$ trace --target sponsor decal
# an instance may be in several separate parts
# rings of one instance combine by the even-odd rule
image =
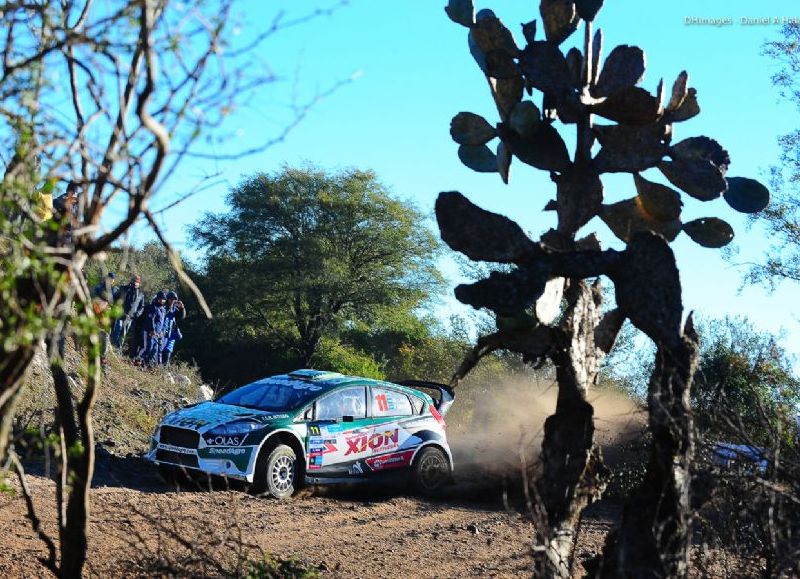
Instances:
[[[313,425],[308,427],[309,434],[312,435],[320,435],[320,427],[318,426]]]
[[[234,419],[241,418],[250,418],[256,420],[264,420],[264,416],[257,413],[252,410],[210,402],[206,402],[193,407],[180,410],[166,417],[164,423],[172,426],[194,428],[196,429],[210,424],[227,422]]]
[[[381,412],[387,412],[395,410],[395,403],[394,399],[390,394],[383,393],[376,396],[375,399],[377,403],[378,409]]]
[[[321,446],[315,446],[309,448],[309,454],[327,454],[332,453],[337,451],[336,445],[331,442],[326,442]]]
[[[381,451],[390,450],[397,447],[399,438],[399,431],[396,427],[394,430],[388,430],[384,432],[375,432],[371,434],[359,434],[345,438],[348,447],[345,453],[345,456],[355,453],[361,453],[368,450],[377,451]]]
[[[325,426],[324,429],[327,433],[332,433],[339,432],[343,429],[342,428],[341,424],[336,423],[332,423]]]
[[[321,437],[315,436],[309,438],[309,445],[319,445],[324,444],[324,439]]]
[[[246,472],[250,462],[253,452],[253,447],[247,446],[242,447],[206,447],[198,450],[199,458],[206,460],[226,460],[233,464],[236,469],[241,472]]]
[[[350,466],[348,470],[348,474],[353,475],[363,475],[363,467],[362,467],[360,462],[355,462]]]
[[[270,420],[285,419],[289,418],[289,414],[275,414],[277,415],[273,415],[265,416],[264,419],[266,420]]]
[[[303,390],[318,391],[322,390],[322,386],[317,386],[306,381],[283,378],[272,377],[267,380],[263,381],[263,383],[271,385],[278,385],[287,386],[297,390]]]
[[[209,446],[240,446],[244,441],[246,435],[239,435],[231,436],[219,435],[217,436],[204,436],[205,443]]]
[[[314,455],[309,457],[309,465],[308,467],[310,470],[319,469],[321,468],[323,463],[323,459],[322,455]]]
[[[168,416],[164,421],[164,424],[185,428],[198,428],[210,423],[209,421],[196,417],[183,417],[179,415]]]
[[[303,383],[298,383],[300,384],[292,384],[292,388],[296,390],[300,390],[319,391],[323,389],[319,386],[316,386]]]
[[[330,444],[336,445],[337,439],[333,438],[330,438],[329,439],[325,439],[324,438],[323,443],[327,445]]]
[[[366,461],[369,467],[374,471],[404,467],[410,464],[414,451],[412,450],[408,450],[406,451],[389,454],[377,457],[367,458]]]
[[[195,454],[195,450],[168,444],[159,443],[158,446],[159,449],[170,451],[182,454],[186,454],[190,455]]]
[[[207,451],[209,455],[221,455],[236,456],[245,454],[249,450],[245,448],[211,448]]]

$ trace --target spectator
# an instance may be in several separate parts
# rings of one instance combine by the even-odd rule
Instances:
[[[66,192],[54,199],[52,203],[54,219],[62,223],[62,227],[61,231],[65,242],[71,242],[73,229],[77,228],[78,222],[78,210],[77,185],[71,181],[67,186]]]
[[[166,343],[162,351],[161,360],[162,365],[168,366],[171,358],[172,353],[177,342],[183,338],[182,334],[177,325],[173,325],[172,330],[168,337],[166,339]]]
[[[111,342],[114,347],[121,350],[125,341],[133,320],[143,313],[145,306],[144,293],[140,290],[141,278],[139,275],[134,275],[128,284],[120,289],[116,298],[122,302],[123,315],[114,322],[111,335]]]
[[[160,360],[161,345],[163,339],[164,323],[166,312],[165,304],[166,300],[166,296],[163,291],[159,291],[151,302],[145,309],[142,316],[143,320],[142,333],[143,344],[140,350],[139,357],[144,365],[151,366],[157,364]]]
[[[169,362],[170,357],[175,345],[176,341],[183,337],[176,323],[185,319],[186,313],[183,302],[179,300],[177,294],[173,291],[169,291],[166,295],[166,299],[164,329],[164,341],[161,352],[161,363],[165,365]]]
[[[77,186],[73,181],[68,184],[65,193],[55,198],[52,203],[54,217],[59,220],[68,217],[69,225],[74,225],[77,218]]]

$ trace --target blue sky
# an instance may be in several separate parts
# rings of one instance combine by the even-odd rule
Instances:
[[[345,78],[358,77],[315,105],[304,120],[283,142],[260,154],[233,162],[187,162],[151,204],[157,208],[209,173],[219,173],[219,182],[163,216],[167,237],[188,254],[185,229],[206,211],[223,211],[225,194],[245,175],[308,162],[330,169],[354,166],[375,171],[397,196],[411,200],[430,216],[439,191],[459,190],[480,206],[512,217],[535,237],[555,224],[553,214],[540,211],[556,190],[545,173],[514,161],[510,186],[504,185],[497,174],[477,174],[460,164],[448,132],[450,119],[461,110],[478,113],[495,123],[498,119],[483,76],[467,51],[466,29],[451,22],[442,10],[446,0],[351,0],[349,5],[327,16],[277,35],[264,45],[259,58],[284,76],[230,118],[228,128],[239,135],[224,150],[245,148],[280,132],[290,118],[293,94],[302,102]],[[792,104],[781,102],[769,79],[779,66],[760,54],[764,40],[777,38],[780,26],[771,22],[775,18],[800,17],[800,4],[774,1],[764,9],[745,1],[707,0],[702,2],[679,0],[671,2],[607,2],[595,22],[604,31],[606,55],[617,44],[634,44],[646,50],[647,72],[642,86],[653,91],[662,76],[668,88],[681,70],[689,71],[690,85],[697,88],[702,114],[676,126],[674,141],[703,134],[718,140],[731,154],[729,175],[765,178],[764,172],[778,157],[777,136],[799,125],[800,117]],[[740,289],[743,269],[724,261],[718,250],[699,248],[683,234],[673,243],[684,284],[684,307],[710,317],[744,313],[766,331],[785,330],[787,350],[800,354],[800,321],[793,305],[797,287],[784,283],[773,294],[757,286]],[[758,259],[767,242],[762,231],[748,229],[743,218],[720,200],[706,204],[687,198],[683,220],[712,215],[728,220],[735,227],[739,263]],[[538,17],[537,2],[501,0],[475,6],[494,10],[523,46],[520,24]],[[242,2],[244,23],[268,23],[279,8],[297,16],[331,2],[262,2]],[[608,202],[632,196],[634,186],[629,176],[604,177]],[[600,221],[592,221],[583,231],[597,231],[607,247],[622,247]],[[717,26],[686,24],[686,17],[731,18],[731,25]],[[741,19],[769,17],[770,25],[744,25]],[[442,263],[454,286],[458,281],[457,271],[446,261]],[[583,36],[580,30],[562,46],[564,51]],[[568,141],[573,128],[557,126]],[[456,308],[449,297],[441,312]]]

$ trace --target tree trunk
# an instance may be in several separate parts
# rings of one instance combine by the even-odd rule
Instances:
[[[690,317],[681,340],[672,348],[660,346],[656,358],[656,365],[650,381],[648,401],[650,429],[654,438],[645,478],[626,505],[620,527],[609,536],[595,576],[605,579],[651,577],[686,577],[691,536],[690,521],[690,466],[693,455],[693,427],[689,401],[691,383],[698,361],[699,343]]]
[[[543,472],[536,489],[547,520],[536,520],[537,528],[543,543],[536,557],[537,575],[545,577],[570,578],[576,537],[582,510],[600,495],[605,487],[608,471],[603,464],[599,449],[594,443],[593,408],[586,400],[589,389],[595,384],[602,354],[595,345],[594,328],[598,325],[601,300],[599,286],[591,288],[583,281],[571,280],[566,295],[569,305],[558,333],[555,351],[550,355],[556,367],[559,391],[556,412],[545,421],[542,448]]]
[[[5,464],[8,454],[14,413],[26,373],[33,359],[37,346],[30,345],[18,347],[10,353],[3,353],[0,347],[0,464]]]
[[[90,369],[85,390],[76,408],[73,401],[68,377],[63,366],[63,356],[57,356],[51,366],[57,403],[57,418],[62,441],[59,484],[57,489],[60,551],[59,576],[65,578],[80,578],[86,559],[88,544],[87,526],[90,514],[90,486],[93,475],[95,458],[94,437],[91,415],[96,397],[96,388],[99,381],[99,356],[95,353],[89,356]]]

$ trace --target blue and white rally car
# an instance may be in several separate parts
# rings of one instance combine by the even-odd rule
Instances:
[[[316,370],[299,370],[291,373],[261,379],[231,391],[216,400],[185,407],[167,415],[154,433],[147,459],[161,466],[227,477],[251,483],[254,491],[282,499],[291,496],[302,483],[319,484],[363,481],[389,475],[408,475],[419,491],[433,493],[449,481],[453,466],[452,455],[446,439],[446,425],[443,418],[454,399],[453,392],[446,385],[420,381],[394,383]],[[436,400],[420,389],[438,393]]]

